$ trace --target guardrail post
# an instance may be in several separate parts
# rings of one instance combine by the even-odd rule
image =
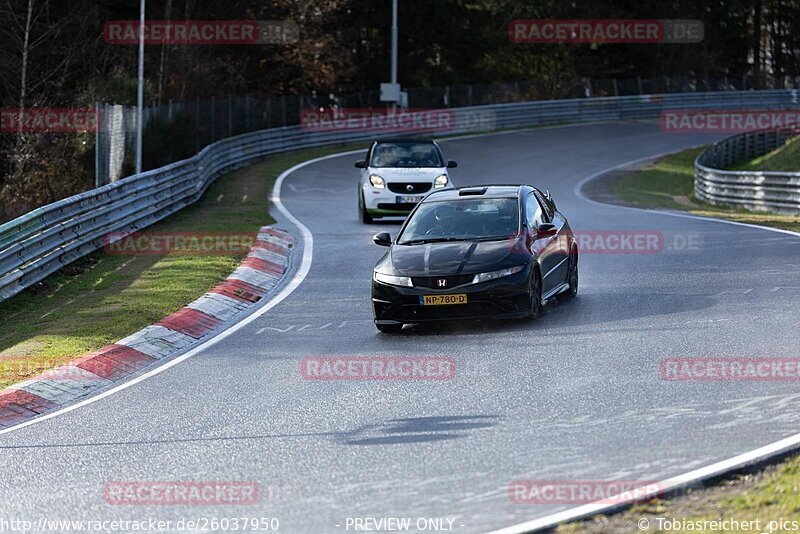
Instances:
[[[229,95],[228,100],[228,135],[230,138],[233,134],[233,104],[232,97],[233,96]]]
[[[245,128],[247,132],[251,131],[250,103],[250,99],[249,95],[245,95]]]
[[[194,127],[195,135],[195,143],[196,147],[195,152],[200,152],[200,104],[199,97],[195,97],[195,123]]]
[[[215,133],[216,135],[215,129],[216,107],[215,98],[216,97],[212,96],[210,106],[211,138],[212,144],[215,140]]]
[[[95,189],[102,185],[101,181],[100,168],[101,165],[100,160],[100,152],[101,148],[100,144],[101,128],[101,120],[99,112],[99,103],[95,101],[94,111],[95,109]]]

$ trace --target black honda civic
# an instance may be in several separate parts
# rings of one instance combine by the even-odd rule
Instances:
[[[578,246],[567,220],[557,209],[551,195],[528,185],[494,185],[466,187],[432,192],[419,203],[402,226],[395,240],[386,231],[373,236],[374,243],[390,248],[375,266],[372,284],[372,298],[375,324],[381,332],[398,333],[405,323],[502,318],[534,318],[550,299],[575,297],[578,286]]]

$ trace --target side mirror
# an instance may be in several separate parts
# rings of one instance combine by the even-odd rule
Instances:
[[[373,242],[378,245],[383,246],[391,246],[391,235],[387,232],[381,232],[373,235]]]
[[[363,169],[363,168],[367,168],[367,164],[366,160],[359,160],[355,162],[355,167]]]
[[[557,230],[555,226],[550,223],[542,223],[537,229],[536,234],[536,238],[539,239],[551,237],[557,235]]]
[[[556,208],[556,206],[553,198],[548,188],[545,192],[545,196],[550,203],[552,204],[554,209]]]
[[[458,166],[457,162],[453,160],[449,160],[447,163],[447,168],[455,168]]]

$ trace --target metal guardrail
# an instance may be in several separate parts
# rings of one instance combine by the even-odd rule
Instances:
[[[0,302],[36,283],[73,261],[102,247],[112,232],[117,240],[127,233],[140,230],[197,201],[216,178],[224,173],[270,154],[370,140],[376,136],[375,131],[307,131],[298,125],[259,131],[228,138],[209,145],[193,157],[70,197],[38,209],[0,226]],[[424,133],[436,136],[557,124],[658,118],[662,111],[702,109],[786,109],[799,107],[797,90],[709,92],[542,101],[453,108],[454,124]]]
[[[800,172],[758,171],[744,171],[722,170],[742,161],[750,160],[774,150],[781,146],[790,138],[799,134],[797,130],[781,129],[743,133],[725,139],[704,150],[696,159],[694,165],[695,171],[694,186],[697,197],[712,204],[743,208],[752,211],[768,211],[795,215],[800,214]]]

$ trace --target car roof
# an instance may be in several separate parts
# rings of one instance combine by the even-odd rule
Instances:
[[[478,198],[518,198],[525,187],[531,187],[524,185],[476,185],[435,191],[426,197],[422,202],[432,202],[446,200],[464,200]],[[462,195],[461,191],[468,192],[473,191],[479,194]],[[481,190],[486,190],[482,193],[478,193]]]
[[[414,138],[382,138],[374,141],[375,144],[398,143],[417,143],[436,144],[432,139]]]

